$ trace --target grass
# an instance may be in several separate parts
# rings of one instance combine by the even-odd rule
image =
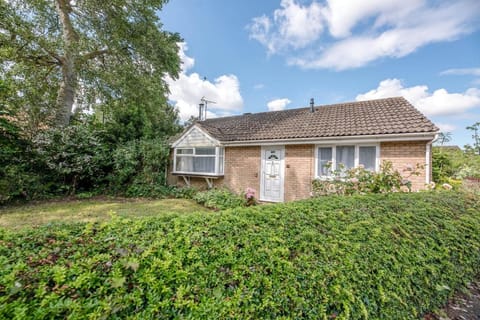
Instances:
[[[105,221],[110,219],[112,210],[118,215],[124,217],[144,217],[168,214],[184,214],[194,212],[205,212],[209,210],[199,205],[192,200],[180,199],[165,199],[159,200],[133,199],[90,199],[88,200],[83,200],[63,201],[5,207],[0,209],[0,227],[5,227],[11,229],[19,229],[27,227],[35,227],[55,222],[56,223],[86,222]]]

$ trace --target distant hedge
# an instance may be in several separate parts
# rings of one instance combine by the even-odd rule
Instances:
[[[480,201],[466,194],[443,193],[388,194],[345,197],[328,197],[284,204],[268,205],[201,214],[128,220],[117,218],[108,223],[56,225],[16,232],[0,230],[0,318],[17,319],[86,319],[200,319],[204,318],[267,319],[281,318],[342,319],[413,319],[443,304],[451,294],[480,272]]]

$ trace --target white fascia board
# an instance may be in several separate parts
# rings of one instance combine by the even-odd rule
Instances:
[[[334,144],[357,143],[372,143],[398,141],[431,141],[435,136],[437,132],[431,132],[427,133],[415,133],[399,134],[377,135],[354,136],[336,137],[314,138],[293,139],[273,140],[264,140],[240,141],[223,142],[223,146],[247,146],[258,145],[262,146],[275,145],[287,145],[310,144]]]
[[[181,141],[187,136],[195,129],[199,130],[201,133],[205,135],[207,139],[208,139],[216,146],[222,146],[222,144],[216,139],[212,137],[200,127],[196,125],[193,125],[181,136],[175,142],[171,144],[171,148],[176,148]]]

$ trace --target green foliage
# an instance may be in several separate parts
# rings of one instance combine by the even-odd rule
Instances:
[[[12,102],[23,110],[30,125],[38,127],[46,123],[52,124],[55,117],[64,111],[70,114],[73,101],[60,99],[66,88],[73,93],[78,109],[88,108],[99,112],[105,121],[114,121],[116,111],[123,112],[134,107],[142,110],[135,112],[135,116],[141,115],[144,109],[149,117],[142,117],[140,132],[153,125],[163,129],[167,116],[174,111],[167,103],[166,96],[168,92],[165,76],[177,77],[180,67],[177,43],[182,40],[178,34],[164,31],[158,15],[166,0],[136,1],[117,0],[105,2],[101,1],[13,0],[0,2],[0,18],[2,31],[0,35],[0,79],[16,79],[11,82],[20,94],[11,95]]]
[[[164,140],[158,138],[156,139],[146,139],[130,141],[117,147],[113,154],[113,169],[109,179],[110,179],[112,189],[117,192],[124,193],[129,196],[138,197],[155,197],[164,196],[170,193],[170,189],[166,185],[166,169],[168,164],[169,146]]]
[[[48,190],[49,186],[36,171],[35,157],[31,150],[31,143],[22,136],[22,132],[18,125],[12,120],[15,115],[13,109],[6,108],[0,111],[0,204],[17,199],[28,199],[41,198]]]
[[[239,195],[234,194],[229,190],[225,188],[220,189],[214,188],[206,191],[198,192],[193,198],[196,202],[205,206],[209,208],[218,209],[226,209],[239,207],[246,206],[247,202],[245,198]]]
[[[31,164],[20,161],[20,163],[12,163],[1,168],[0,169],[0,204],[6,203],[19,200],[26,200],[43,199],[52,195],[52,186],[55,190],[55,184],[50,181],[46,181],[44,176],[40,174],[34,169],[33,169]]]
[[[99,319],[170,319],[174,318],[201,319],[211,318],[264,319],[420,319],[423,314],[444,304],[456,289],[460,289],[480,271],[480,200],[460,193],[432,193],[402,193],[344,197],[327,197],[283,204],[231,209],[216,213],[158,217],[132,220],[117,218],[108,223],[54,225],[16,232],[0,229],[0,318],[9,319]]]
[[[451,160],[446,153],[435,148],[433,148],[432,157],[432,177],[434,182],[438,184],[447,183],[448,179],[454,175],[454,169]]]
[[[62,128],[53,128],[45,130],[37,134],[31,143],[17,144],[9,148],[2,149],[4,164],[0,168],[0,203],[17,200],[43,199],[54,196],[73,195],[77,192],[91,194],[103,193],[124,195],[134,197],[153,197],[162,198],[171,195],[173,191],[171,187],[167,187],[165,177],[169,153],[169,148],[165,140],[161,138],[149,139],[144,138],[115,145],[105,142],[105,129],[88,121],[82,121],[77,124]]]
[[[470,126],[467,126],[466,128],[467,130],[471,130],[472,132],[473,145],[472,150],[474,154],[480,155],[480,122],[477,122]]]
[[[100,184],[105,177],[104,170],[108,167],[109,157],[109,149],[102,142],[96,131],[89,128],[83,124],[79,124],[63,128],[52,128],[38,134],[34,140],[34,146],[38,159],[39,164],[49,170],[49,176],[52,181],[57,181],[65,190],[69,194],[74,194],[80,185],[86,188]]]
[[[312,181],[313,196],[321,196],[334,194],[339,195],[347,195],[373,193],[385,193],[401,191],[406,189],[410,192],[411,186],[411,182],[407,179],[413,175],[418,175],[419,171],[422,167],[417,164],[415,168],[411,167],[405,169],[406,175],[402,176],[401,173],[393,169],[393,164],[389,161],[385,161],[381,164],[379,173],[367,170],[362,167],[358,167],[346,170],[342,167],[333,171],[328,180],[316,179]]]
[[[199,192],[198,191],[196,188],[192,187],[182,187],[178,188],[176,187],[172,187],[170,193],[173,197],[177,198],[188,199],[194,199],[195,195]]]
[[[168,137],[180,131],[177,112],[167,101],[168,88],[166,78],[176,78],[181,67],[178,52],[179,34],[163,31],[158,12],[164,6],[165,0],[139,1],[81,1],[13,0],[0,2],[0,109],[0,202],[36,199],[79,192],[94,193],[120,193],[133,196],[163,196],[170,191],[164,187]],[[75,113],[67,124],[72,107],[68,103],[76,106]],[[92,116],[86,117],[83,110],[89,110]]]
[[[441,148],[434,147],[432,154],[432,172],[435,183],[443,182],[446,178],[463,179],[470,177],[475,178],[480,178],[480,156],[468,150]]]

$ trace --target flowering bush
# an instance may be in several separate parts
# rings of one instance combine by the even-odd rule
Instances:
[[[256,203],[256,197],[255,199],[256,190],[252,188],[248,187],[247,189],[246,187],[245,194],[246,206],[248,206],[255,205]]]
[[[343,195],[374,193],[383,193],[403,191],[411,191],[411,182],[409,178],[415,175],[419,175],[423,166],[417,164],[416,166],[408,165],[403,171],[408,174],[404,175],[393,169],[393,164],[389,161],[385,161],[381,164],[379,173],[368,170],[361,166],[347,170],[345,170],[344,166],[340,165],[339,169],[331,171],[331,176],[327,179],[315,179],[312,183],[312,196],[319,196],[332,194]]]

